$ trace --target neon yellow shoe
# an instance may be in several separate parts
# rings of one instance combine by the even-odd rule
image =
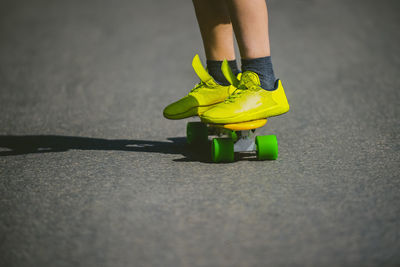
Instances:
[[[233,85],[225,86],[221,85],[216,82],[203,66],[197,53],[193,58],[192,65],[196,73],[201,81],[192,89],[188,95],[177,101],[169,105],[164,109],[163,114],[165,118],[175,120],[200,115],[211,108],[216,104],[223,102],[236,89]]]
[[[214,106],[214,107],[203,113],[200,117],[203,122],[220,124],[244,122],[280,115],[289,111],[289,105],[280,79],[276,83],[276,89],[272,91],[263,90],[260,86],[260,81],[258,75],[251,71],[244,72],[236,90],[223,102]]]

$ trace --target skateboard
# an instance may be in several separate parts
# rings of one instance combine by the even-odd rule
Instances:
[[[256,152],[256,156],[258,160],[273,160],[277,159],[278,153],[278,147],[276,135],[255,136],[256,129],[262,127],[267,123],[267,119],[261,119],[252,121],[229,124],[209,124],[201,122],[188,122],[187,127],[187,142],[191,145],[205,145],[210,141],[208,136],[211,136],[211,155],[213,162],[233,162],[235,158],[235,153],[252,152]]]

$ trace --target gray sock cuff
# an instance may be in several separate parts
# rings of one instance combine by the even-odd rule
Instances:
[[[243,72],[248,70],[257,73],[259,76],[262,88],[268,90],[273,90],[275,86],[275,82],[276,80],[273,69],[271,58],[270,56],[266,56],[268,57],[263,57],[252,59],[243,59],[241,60],[242,66],[242,70]]]
[[[230,84],[226,79],[221,70],[221,66],[223,61],[207,60],[207,69],[209,73],[215,80],[217,82],[222,85],[228,85]],[[228,63],[234,74],[237,75],[239,72],[237,65],[236,60],[229,60]]]

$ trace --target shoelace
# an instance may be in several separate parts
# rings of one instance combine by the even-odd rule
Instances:
[[[250,81],[242,80],[238,86],[238,88],[223,102],[228,103],[232,103],[243,94],[246,93],[255,88],[257,88],[257,85]]]
[[[228,103],[232,103],[243,94],[248,92],[248,90],[246,89],[238,88],[223,102]]]
[[[202,81],[201,81],[196,85],[195,86],[190,92],[191,93],[196,92],[202,87],[204,87],[205,83]]]

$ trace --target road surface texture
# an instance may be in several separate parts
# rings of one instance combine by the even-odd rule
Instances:
[[[269,1],[272,55],[276,74],[283,80],[291,107],[290,113],[272,119],[258,133],[277,135],[280,148],[279,160],[260,162],[247,157],[230,164],[212,164],[207,149],[195,150],[185,145],[185,127],[188,120],[170,121],[163,118],[162,111],[165,106],[185,95],[197,80],[191,65],[193,54],[198,53],[205,59],[200,36],[191,1],[178,0],[160,1],[1,0],[0,8],[0,266],[317,266],[400,266],[400,44],[400,2],[393,0],[373,1],[323,0]]]

